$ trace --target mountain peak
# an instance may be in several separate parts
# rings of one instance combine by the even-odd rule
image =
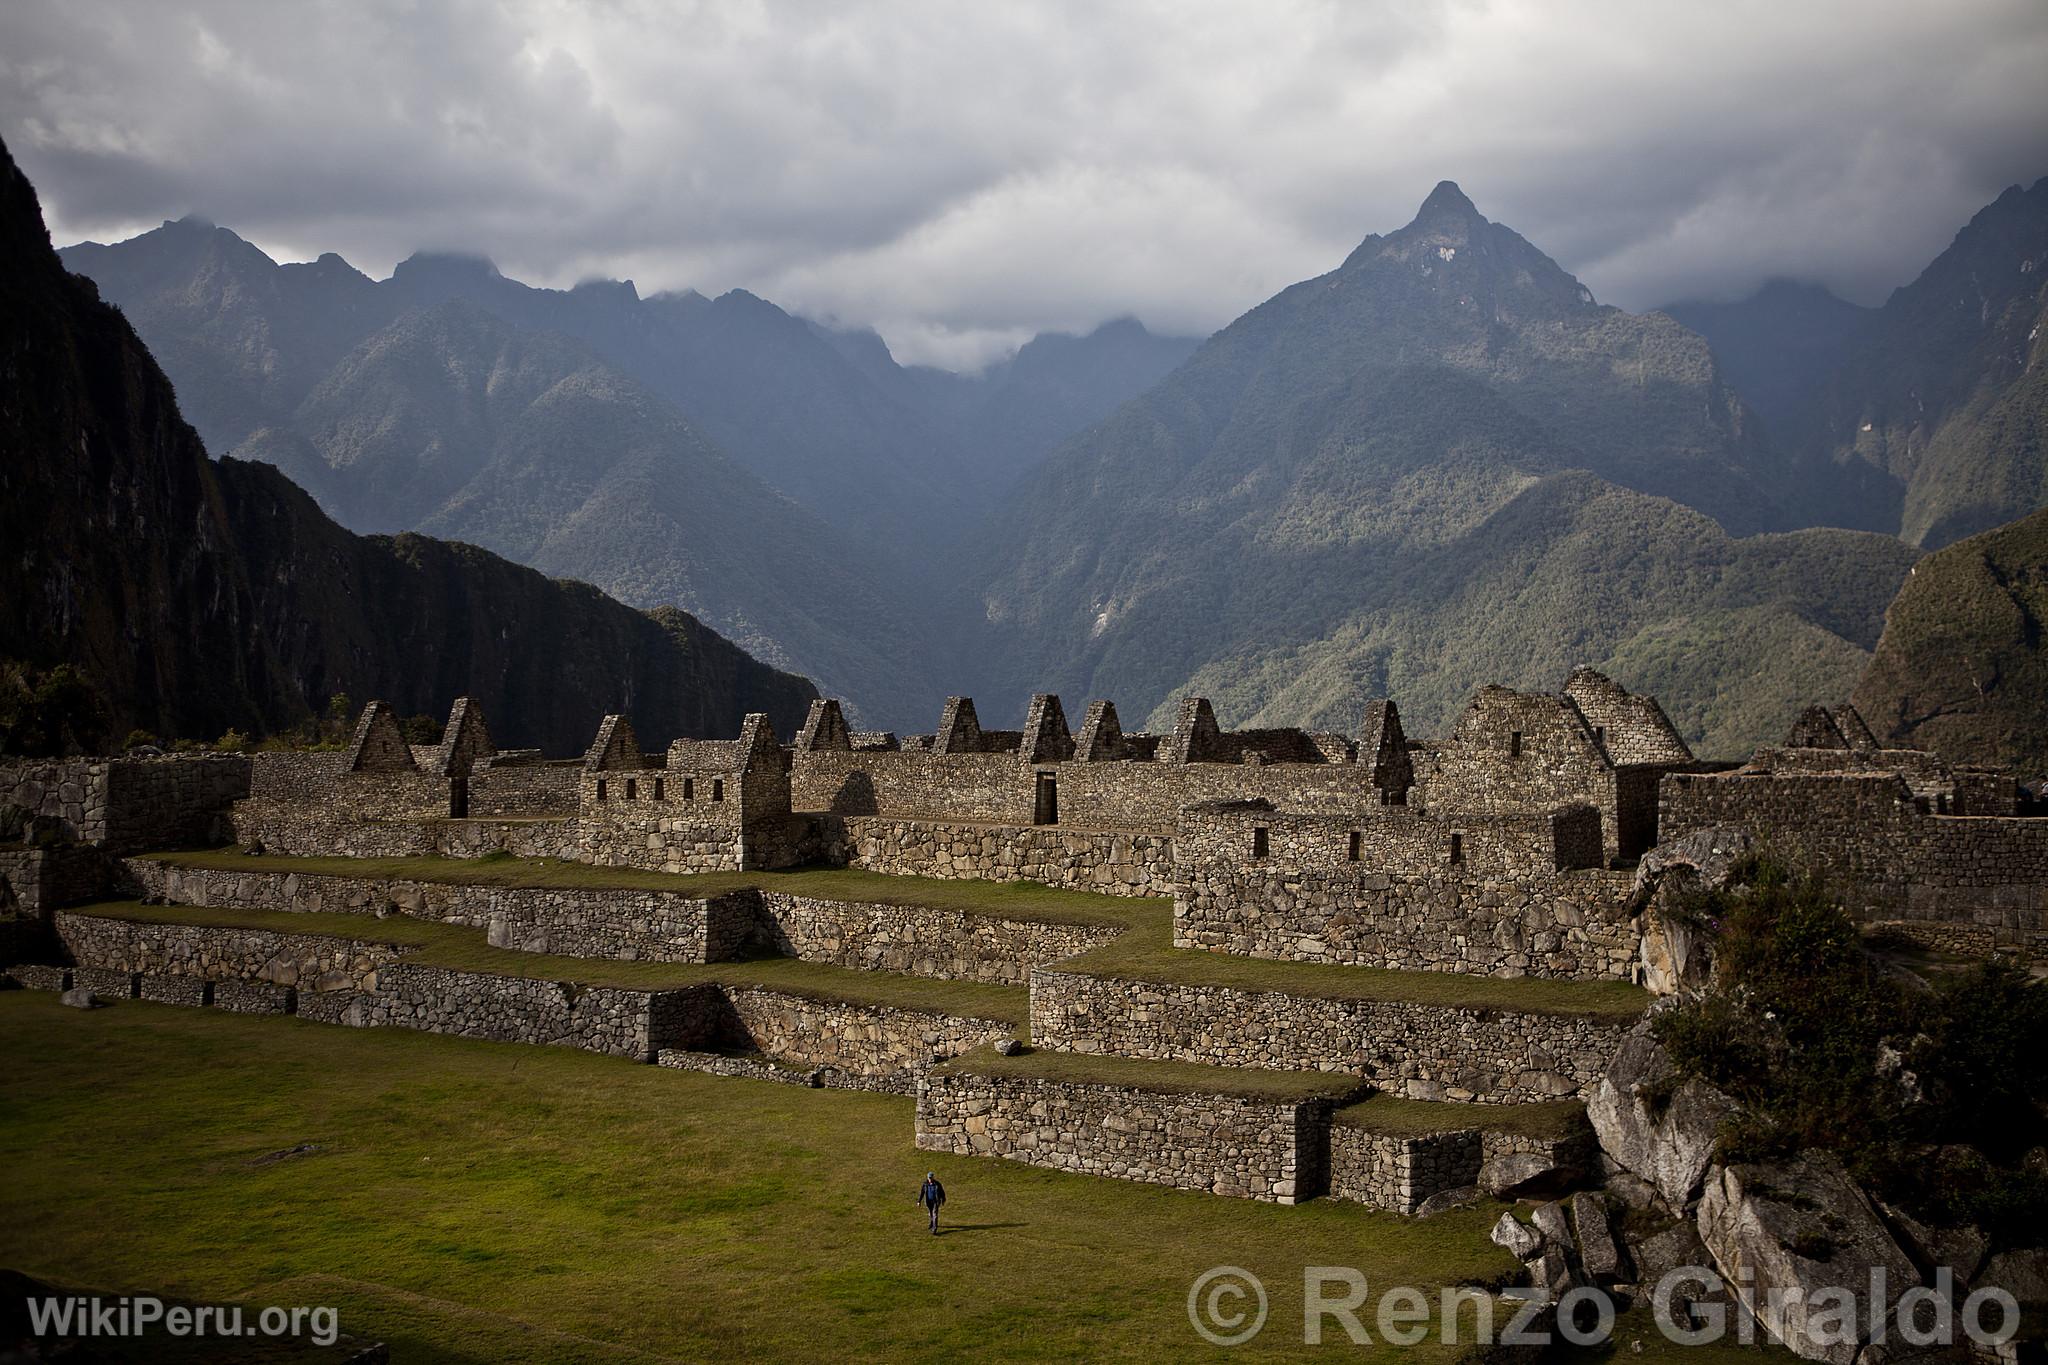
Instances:
[[[1417,211],[1416,222],[1450,218],[1462,220],[1478,220],[1482,217],[1474,204],[1454,181],[1444,180],[1438,183]]]

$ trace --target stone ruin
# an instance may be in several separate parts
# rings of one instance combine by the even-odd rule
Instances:
[[[757,714],[731,740],[680,739],[649,753],[624,715],[607,716],[580,757],[496,750],[479,707],[458,699],[438,745],[407,745],[385,705],[371,702],[342,751],[0,765],[0,798],[62,839],[0,852],[0,882],[29,932],[0,942],[20,983],[132,998],[583,1048],[692,1070],[914,1094],[917,1146],[1283,1202],[1327,1196],[1415,1214],[1475,1186],[1506,1196],[1568,1185],[1599,1169],[1582,1105],[1601,1093],[1652,995],[1697,983],[1704,954],[1661,910],[1679,889],[1718,877],[1756,845],[1828,877],[1866,924],[1950,951],[2048,961],[2048,821],[2026,816],[2011,775],[1880,745],[1851,707],[1814,707],[1743,765],[1698,762],[1656,702],[1581,667],[1554,693],[1482,687],[1441,739],[1409,738],[1392,699],[1366,703],[1355,735],[1290,729],[1224,730],[1206,699],[1183,698],[1170,734],[1125,731],[1111,701],[1090,701],[1075,733],[1059,696],[1033,696],[1018,730],[985,730],[970,697],[949,698],[929,735],[855,732],[837,701],[819,699],[787,743]],[[95,915],[85,902],[112,892],[161,904],[413,916],[471,928],[504,952],[704,964],[713,978],[673,990],[623,990],[424,965],[367,932],[361,939]],[[717,978],[716,964],[766,955],[906,978],[969,979],[1018,991],[1016,1014],[989,1018]],[[773,872],[824,866],[908,879],[1032,882],[1088,895],[1100,911],[1068,918],[801,894],[778,886]],[[519,886],[386,868],[438,868],[492,853],[674,875],[676,883]],[[1298,975],[1256,990],[1199,967],[1236,958],[1283,964]],[[227,867],[139,855],[226,840],[255,855]],[[1487,980],[1485,990],[1403,990],[1414,973]],[[1603,1237],[1595,1211],[1569,1240],[1581,1269]],[[364,860],[359,873],[294,868],[292,856]],[[1088,1059],[1086,1076],[1033,1068],[1041,1056]],[[1134,934],[1150,956],[1092,964]],[[1549,1127],[1492,1118],[1538,1111],[1559,1116]],[[729,873],[714,891],[681,879]]]

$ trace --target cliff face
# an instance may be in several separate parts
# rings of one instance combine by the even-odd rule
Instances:
[[[456,694],[476,697],[501,744],[573,753],[587,743],[603,712],[624,709],[649,745],[677,736],[731,736],[747,711],[767,711],[782,734],[792,733],[815,690],[805,679],[770,668],[682,612],[639,613],[582,584],[552,580],[473,547],[414,536],[356,537],[329,520],[308,496],[269,466],[208,458],[150,353],[90,283],[66,273],[52,250],[32,188],[0,146],[0,603],[0,657],[79,666],[107,696],[113,736],[135,726],[166,735],[210,737],[230,728],[274,730],[319,711],[330,693],[383,698],[404,712],[444,713]]]
[[[2048,656],[2048,509],[1992,531],[1960,541],[1920,560],[1887,613],[1884,631],[1868,670],[1854,693],[1854,703],[1881,738],[1913,747],[1934,749],[1952,758],[2014,766],[2027,778],[2048,774]]]

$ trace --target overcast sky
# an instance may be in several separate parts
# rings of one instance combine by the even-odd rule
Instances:
[[[877,326],[902,359],[971,366],[1041,329],[1079,329],[1131,312],[1158,331],[1209,332],[1292,281],[1332,269],[1365,234],[1400,227],[1438,179],[1456,179],[1487,216],[1518,229],[1609,301],[1638,310],[1686,296],[1733,297],[1776,273],[1818,279],[1866,303],[1907,280],[2004,186],[2048,174],[2048,5],[2041,0],[1769,0],[1765,3],[1163,3],[644,3],[640,0],[255,0],[10,0],[0,7],[0,133],[39,189],[57,241],[115,240],[192,211],[231,227],[283,260],[335,250],[376,276],[418,248],[472,250],[535,284],[630,276],[642,289],[746,287],[798,312]]]

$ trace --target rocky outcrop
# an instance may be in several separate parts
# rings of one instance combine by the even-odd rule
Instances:
[[[1750,831],[1734,826],[1714,826],[1696,830],[1648,850],[1639,864],[1629,904],[1639,913],[1641,984],[1660,996],[1704,986],[1711,975],[1711,952],[1707,938],[1684,912],[1683,901],[1693,892],[1724,887],[1735,870],[1755,846]]]
[[[1870,1202],[1833,1156],[1810,1150],[1788,1164],[1716,1167],[1704,1185],[1697,1214],[1698,1233],[1728,1283],[1773,1337],[1803,1358],[1852,1365],[1869,1336],[1874,1273],[1883,1273],[1876,1292],[1893,1294],[1919,1281],[1915,1266],[1885,1228]]]
[[[1726,1095],[1696,1078],[1677,1079],[1668,1056],[1646,1020],[1629,1033],[1587,1099],[1587,1115],[1608,1158],[1651,1183],[1674,1211],[1688,1205],[1708,1169],[1721,1125],[1737,1108]]]
[[[101,302],[91,282],[67,274],[51,248],[32,189],[2,148],[0,155],[0,388],[17,399],[0,406],[0,457],[5,459],[7,496],[1,500],[0,657],[80,667],[104,693],[111,738],[135,728],[192,738],[282,728],[319,714],[332,693],[384,698],[402,713],[444,714],[456,695],[469,693],[489,714],[500,742],[568,752],[582,745],[606,709],[625,699],[644,738],[732,734],[748,711],[766,711],[786,733],[799,723],[815,690],[807,681],[764,665],[680,610],[635,611],[582,584],[557,581],[474,548],[413,535],[361,538],[342,529],[270,465],[208,458],[162,372],[119,312]]]

